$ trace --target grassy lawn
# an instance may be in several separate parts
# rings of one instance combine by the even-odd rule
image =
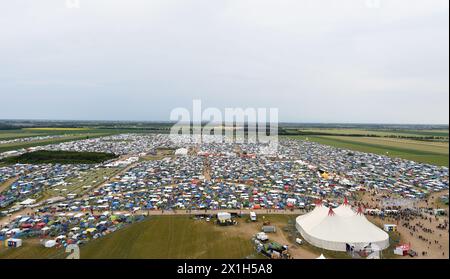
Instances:
[[[443,166],[449,166],[448,144],[424,142],[409,140],[397,140],[382,138],[367,138],[363,137],[359,138],[344,137],[338,136],[288,136],[291,138],[303,140],[307,140],[334,147],[358,151],[383,155],[425,163]]]
[[[94,241],[90,242],[81,248],[81,259],[102,258],[111,259],[109,258],[134,259],[140,258],[149,259],[155,259],[159,258],[168,259],[180,259],[243,258],[254,253],[254,251],[251,241],[238,235],[228,235],[225,230],[221,230],[215,225],[201,221],[195,221],[186,216],[173,216],[169,217],[159,216],[155,216],[145,221],[133,225],[115,233]]]
[[[40,245],[38,241],[24,241],[22,247],[16,248],[7,248],[1,242],[0,249],[0,259],[61,259],[65,258],[68,254],[64,253],[64,250],[60,249],[52,248],[46,248],[42,245]]]

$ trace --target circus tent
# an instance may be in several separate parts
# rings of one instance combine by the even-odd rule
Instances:
[[[357,211],[353,210],[346,200],[342,205],[336,208],[329,207],[319,204],[317,204],[315,209],[309,213],[298,217],[296,221],[296,228],[305,240],[314,246],[328,250],[337,251],[346,251],[349,246],[362,249],[369,244],[377,245],[382,250],[389,248],[389,235],[366,219],[360,207]]]

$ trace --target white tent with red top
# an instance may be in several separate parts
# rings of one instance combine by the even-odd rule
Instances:
[[[317,202],[315,209],[307,214],[300,216],[296,219],[296,228],[305,240],[314,246],[328,250],[337,251],[346,251],[348,246],[362,249],[370,244],[375,244],[383,250],[389,247],[389,235],[381,229],[370,222],[364,215],[361,207],[356,211],[353,210],[346,200],[344,204],[336,208],[327,207]]]

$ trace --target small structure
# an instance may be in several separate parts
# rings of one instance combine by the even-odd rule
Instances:
[[[35,199],[27,199],[25,200],[21,202],[20,201],[20,205],[25,206],[29,206],[37,202],[36,201]]]
[[[410,249],[410,245],[408,244],[405,244],[397,246],[394,250],[394,254],[397,255],[404,256],[408,255],[408,253]]]
[[[220,225],[224,226],[231,225],[235,225],[236,223],[236,221],[231,219],[233,218],[232,217],[230,213],[226,212],[219,212],[217,215],[217,223]]]
[[[223,222],[225,222],[231,220],[231,214],[227,212],[219,212],[217,215],[217,217],[218,221],[222,223]]]
[[[175,153],[176,156],[187,156],[188,154],[188,149],[186,148],[180,148],[176,150]]]
[[[22,246],[22,241],[21,239],[11,238],[6,240],[6,246],[12,248],[17,248]]]
[[[437,216],[446,216],[447,214],[446,210],[444,209],[434,209],[434,215]]]
[[[44,245],[46,248],[54,248],[52,247],[56,246],[57,242],[54,240],[49,240],[45,242]]]
[[[256,239],[257,239],[262,242],[265,242],[269,240],[269,238],[265,232],[261,232],[256,235]]]
[[[263,226],[262,229],[263,232],[266,233],[276,233],[276,227],[274,226]]]
[[[396,232],[397,230],[397,225],[393,224],[385,224],[384,227],[384,231],[389,232]]]

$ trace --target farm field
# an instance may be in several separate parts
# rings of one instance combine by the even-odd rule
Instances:
[[[45,132],[54,131],[62,131],[66,132],[73,131],[88,131],[92,129],[90,128],[66,128],[48,127],[42,127],[40,128],[25,128],[22,130],[27,131],[41,131]]]
[[[320,133],[334,135],[352,135],[369,136],[367,135],[382,137],[437,137],[449,138],[449,130],[442,129],[430,130],[388,130],[354,129],[325,128],[315,128],[313,129],[295,129],[300,132],[315,134],[313,133]]]
[[[10,130],[0,130],[0,140],[9,140],[22,138],[42,136],[61,135],[67,135],[86,134],[105,133],[104,130],[88,128],[22,128],[24,129]]]
[[[449,166],[449,147],[448,143],[428,142],[401,139],[381,138],[359,137],[331,136],[287,136],[296,139],[313,141],[322,144],[340,148],[363,152],[371,153],[420,162],[443,166]]]

